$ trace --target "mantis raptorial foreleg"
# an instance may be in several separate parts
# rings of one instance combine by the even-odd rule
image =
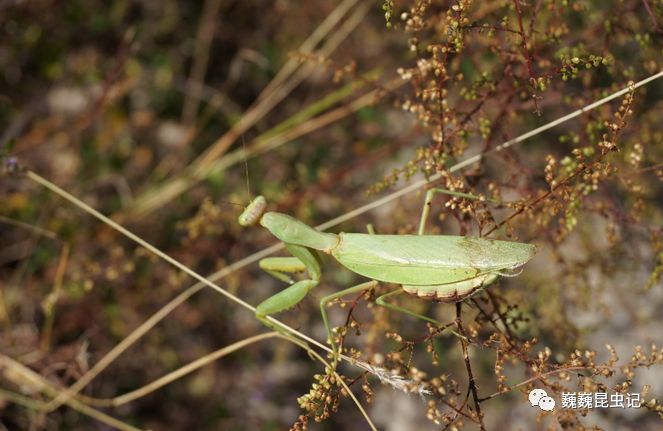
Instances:
[[[295,257],[274,257],[262,259],[259,263],[260,268],[277,279],[289,284],[294,284],[295,282],[289,274],[297,273],[306,271],[306,266],[302,261]]]
[[[287,258],[271,258],[261,261],[261,267],[278,279],[291,283],[289,287],[266,299],[256,307],[256,317],[267,326],[283,333],[283,329],[272,324],[265,318],[269,315],[279,313],[293,307],[303,299],[319,282],[321,274],[319,258],[314,252],[304,247],[293,244],[285,244],[286,249],[295,257]],[[306,270],[310,278],[293,283],[288,273],[299,272],[303,269]]]
[[[316,255],[306,248],[286,243],[286,247],[295,257],[287,257],[267,258],[260,261],[260,267],[271,275],[278,279],[292,284],[292,285],[265,300],[256,307],[256,317],[267,326],[283,332],[283,329],[277,327],[267,320],[266,316],[279,313],[293,307],[305,297],[319,282],[320,270],[319,263]],[[377,281],[369,281],[349,288],[324,297],[320,301],[320,308],[329,341],[333,351],[335,365],[338,358],[338,347],[335,341],[326,311],[326,307],[329,302],[349,294],[369,289],[377,286]],[[304,271],[305,269],[308,273],[311,279],[293,282],[288,274]]]

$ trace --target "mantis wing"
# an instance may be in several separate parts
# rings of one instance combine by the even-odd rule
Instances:
[[[472,237],[432,235],[377,235],[341,233],[339,245],[331,251],[334,257],[342,264],[354,272],[379,281],[411,285],[437,285],[470,279],[487,273],[518,268],[526,263],[535,254],[535,246],[529,244]]]

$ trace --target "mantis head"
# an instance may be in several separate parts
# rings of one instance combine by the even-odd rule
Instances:
[[[262,217],[265,211],[267,205],[266,200],[263,196],[258,196],[252,200],[239,217],[238,222],[240,225],[245,227],[254,225],[258,223]]]

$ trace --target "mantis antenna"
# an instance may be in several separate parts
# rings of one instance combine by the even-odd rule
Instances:
[[[244,136],[243,132],[241,136],[242,140],[242,144],[244,155],[244,164],[246,180],[247,194],[249,202],[253,201],[253,197],[251,193],[250,182],[250,177],[248,167],[248,162],[247,157],[248,153],[246,149],[245,138],[244,140]]]

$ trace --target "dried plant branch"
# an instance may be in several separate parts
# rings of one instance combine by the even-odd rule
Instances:
[[[468,386],[473,398],[477,416],[478,423],[482,431],[485,431],[485,425],[483,421],[483,416],[480,405],[480,399],[477,392],[477,387],[473,373],[469,356],[467,343],[464,338],[460,338],[459,341],[461,345],[464,360],[468,377]],[[462,324],[462,302],[456,302],[456,325],[460,334],[467,338],[467,336]]]
[[[276,337],[287,339],[277,332],[269,332],[244,339],[205,355],[188,364],[181,367],[139,388],[116,397],[105,399],[95,398],[83,395],[77,395],[78,399],[90,405],[100,407],[117,407],[129,403],[147,395],[217,360],[249,345],[268,339]]]
[[[210,56],[210,50],[216,26],[216,21],[222,4],[222,0],[206,0],[204,4],[196,39],[193,63],[187,83],[185,91],[186,96],[183,105],[182,120],[185,125],[192,123],[195,118],[198,109],[202,91],[202,86],[195,84],[203,82]]]
[[[56,306],[61,294],[63,281],[69,257],[70,247],[68,243],[64,243],[61,252],[54,279],[53,288],[52,292],[46,297],[42,304],[42,308],[44,309],[45,319],[42,329],[42,336],[40,349],[43,354],[46,354],[50,348],[51,339],[55,315]]]
[[[19,386],[26,387],[33,391],[43,392],[49,396],[57,398],[61,396],[62,391],[46,380],[41,376],[18,362],[5,355],[0,354],[0,369],[3,373],[4,377],[10,380]],[[69,397],[65,397],[63,402],[70,407],[107,425],[122,431],[141,431],[140,429],[125,423],[93,408],[75,399]],[[21,403],[27,407],[35,407],[46,408],[46,405],[25,403]],[[21,401],[20,395],[14,394],[9,394],[8,398],[12,398],[16,400]]]

